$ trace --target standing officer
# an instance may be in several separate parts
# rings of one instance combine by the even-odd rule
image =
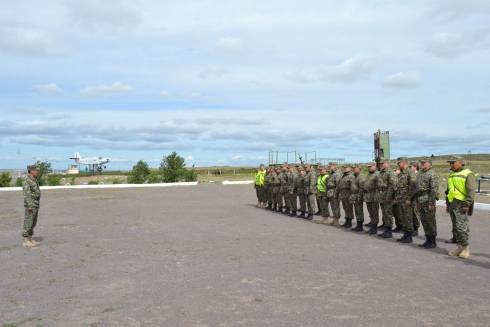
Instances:
[[[334,162],[329,162],[330,170],[330,175],[327,181],[327,200],[331,207],[333,220],[330,224],[337,226],[339,225],[340,213],[340,201],[337,195],[336,189],[339,182],[343,175],[341,171],[337,168],[337,164]]]
[[[378,225],[379,221],[379,203],[377,191],[378,187],[379,173],[375,162],[369,162],[368,165],[368,173],[364,185],[364,200],[366,204],[370,219],[370,222],[365,226],[369,227],[368,234],[374,235],[377,234]]]
[[[364,215],[363,206],[364,206],[363,201],[363,197],[365,180],[365,176],[361,172],[361,168],[357,164],[354,168],[354,175],[355,179],[351,184],[350,195],[349,200],[352,205],[353,203],[357,223],[355,228],[352,229],[353,231],[358,232],[362,232],[363,230]]]
[[[326,184],[329,176],[325,167],[320,168],[320,174],[317,179],[317,192],[318,204],[320,208],[320,213],[323,219],[318,223],[325,224],[328,222],[329,215],[329,211],[326,190],[327,192]]]
[[[290,209],[291,211],[289,215],[292,217],[296,217],[297,213],[297,199],[298,197],[296,187],[296,181],[298,177],[298,174],[293,166],[289,167],[288,181],[288,185],[287,187],[289,203]]]
[[[430,158],[426,157],[421,160],[421,172],[418,174],[416,182],[416,189],[415,198],[417,202],[417,207],[420,213],[420,218],[426,237],[426,241],[420,246],[426,248],[436,248],[436,241],[437,230],[436,221],[436,201],[438,197],[439,179],[432,168],[432,162]]]
[[[392,209],[394,197],[394,193],[396,190],[396,177],[394,173],[389,168],[389,161],[384,161],[382,164],[380,173],[379,175],[377,188],[378,196],[382,212],[383,223],[384,227],[384,232],[378,236],[384,238],[392,238],[392,232],[393,216]]]
[[[305,177],[306,179],[306,174],[304,169],[303,167],[299,167],[299,173],[298,177],[296,181],[296,190],[298,194],[300,207],[300,213],[299,217],[302,218],[306,218],[306,207],[307,197],[306,182]]]
[[[414,236],[418,236],[418,230],[420,226],[420,214],[415,201],[412,201],[412,205],[413,225],[413,231],[412,235]],[[412,175],[414,185],[416,186],[416,180],[418,175],[419,169],[419,163],[415,161],[411,161],[413,162],[410,162],[410,167],[413,174]]]
[[[408,166],[407,158],[403,157],[398,159],[399,173],[397,179],[397,188],[395,198],[395,202],[398,206],[398,210],[404,234],[401,238],[397,240],[401,243],[412,243],[413,225],[413,212],[411,200],[415,191],[416,186],[415,181],[414,174]]]
[[[255,188],[258,201],[257,207],[262,208],[264,208],[266,204],[264,183],[265,183],[265,176],[266,172],[262,163],[257,171],[256,170],[255,177],[255,181],[254,186]]]
[[[342,165],[342,171],[343,175],[338,184],[336,190],[337,196],[341,201],[345,216],[345,223],[340,227],[348,228],[352,227],[353,211],[353,204],[349,201],[350,195],[351,186],[354,182],[355,178],[352,172],[352,169],[350,165]]]
[[[394,233],[399,233],[403,232],[403,219],[401,216],[402,212],[400,211],[402,210],[399,206],[398,202],[395,200],[393,203],[392,211],[395,223],[395,228],[391,231]],[[394,172],[396,178],[395,180],[396,182],[401,171],[400,170],[398,166]]]
[[[280,195],[281,210],[280,212],[285,214],[289,214],[289,205],[287,187],[288,189],[288,170],[287,165],[283,165],[282,169],[280,169],[279,177],[280,183]],[[281,205],[284,204],[284,206]]]
[[[308,216],[305,218],[313,221],[314,215],[317,211],[316,197],[317,189],[317,178],[315,169],[310,166],[312,165],[306,165],[306,173],[305,180],[307,192],[307,196]]]
[[[446,195],[447,209],[450,215],[453,227],[453,234],[457,244],[457,248],[447,253],[451,256],[457,256],[466,259],[470,257],[469,242],[469,221],[468,216],[472,214],[472,209],[474,204],[475,182],[475,176],[471,170],[464,168],[464,162],[461,156],[453,156],[449,161],[451,172],[448,178]]]
[[[33,165],[28,166],[28,173],[23,184],[24,205],[25,209],[25,214],[22,237],[23,237],[23,246],[27,248],[31,248],[36,246],[40,244],[40,243],[32,239],[34,233],[34,229],[37,223],[39,209],[40,205],[41,193],[37,179],[38,179],[39,173],[37,166]]]

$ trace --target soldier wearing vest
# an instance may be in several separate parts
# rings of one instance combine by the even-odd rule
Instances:
[[[290,209],[290,213],[289,216],[294,217],[296,217],[297,213],[297,201],[298,196],[296,188],[296,181],[298,177],[298,174],[296,170],[293,166],[289,166],[288,181],[287,192],[288,190],[288,200]]]
[[[38,215],[40,204],[41,193],[37,179],[39,175],[38,167],[34,165],[28,167],[28,173],[23,184],[24,204],[25,209],[25,213],[22,237],[23,237],[23,246],[27,248],[31,248],[39,245],[40,243],[32,239],[34,233],[34,229],[37,223]]]
[[[264,208],[266,204],[266,200],[264,192],[265,176],[266,172],[262,163],[257,171],[256,170],[255,177],[255,181],[254,186],[255,188],[258,201],[257,207],[262,208]]]
[[[353,204],[349,200],[350,196],[351,186],[355,179],[355,178],[352,172],[352,167],[349,165],[342,166],[342,171],[343,175],[339,182],[339,183],[336,189],[337,196],[341,201],[345,216],[345,223],[340,227],[347,228],[352,227],[352,222],[354,214],[353,211]]]
[[[332,213],[333,221],[328,223],[335,226],[339,226],[340,212],[340,201],[337,195],[336,189],[341,178],[343,174],[337,167],[336,162],[330,162],[329,164],[330,170],[330,174],[327,180],[327,200],[330,206]]]
[[[366,204],[370,219],[370,222],[366,226],[370,228],[367,233],[371,235],[376,235],[378,230],[379,216],[379,202],[377,192],[379,177],[379,171],[377,170],[377,166],[375,162],[371,162],[367,165],[368,167],[368,173],[364,185],[364,201]]]
[[[317,193],[318,203],[320,211],[320,215],[324,218],[318,223],[327,224],[329,216],[330,216],[329,211],[327,197],[327,182],[329,175],[326,168],[322,167],[320,170],[320,173],[317,179]]]
[[[457,155],[448,160],[450,166],[451,172],[448,178],[446,195],[447,209],[450,215],[453,227],[453,234],[458,248],[447,253],[451,256],[457,256],[466,259],[470,257],[469,242],[469,221],[468,216],[472,214],[472,208],[474,203],[475,183],[475,176],[470,170],[465,168],[463,159]]]
[[[298,195],[300,207],[300,213],[299,217],[302,218],[306,218],[306,204],[307,200],[306,177],[306,173],[303,167],[299,167],[299,173],[298,177],[296,181],[296,185],[295,187]]]
[[[363,206],[364,206],[363,199],[364,187],[365,179],[365,175],[361,174],[361,168],[357,164],[354,168],[354,175],[355,179],[351,185],[349,201],[354,207],[355,216],[357,221],[356,226],[351,230],[357,232],[362,232],[363,230],[364,215]]]
[[[312,165],[306,165],[306,172],[305,181],[307,193],[307,200],[308,216],[305,218],[313,221],[314,215],[317,211],[316,197],[317,189],[317,177],[315,169],[310,166]]]
[[[393,212],[393,207],[394,197],[396,190],[396,177],[393,171],[388,167],[390,166],[389,161],[382,162],[382,164],[378,180],[377,191],[379,201],[381,206],[383,223],[384,228],[384,232],[378,236],[384,238],[392,238]]]
[[[396,241],[403,243],[412,243],[413,225],[413,212],[411,200],[415,192],[415,186],[416,188],[414,173],[408,166],[407,158],[401,157],[403,158],[398,158],[399,173],[397,177],[397,189],[395,197],[395,202],[397,203],[398,207],[399,216],[401,220],[401,224],[404,233],[402,237]]]
[[[426,157],[421,160],[421,170],[417,176],[416,185],[416,190],[413,201],[414,199],[417,203],[417,207],[420,213],[420,217],[426,238],[426,241],[420,246],[428,249],[437,247],[436,241],[437,229],[435,213],[436,215],[436,201],[438,197],[439,179],[432,168],[432,162],[430,158]]]

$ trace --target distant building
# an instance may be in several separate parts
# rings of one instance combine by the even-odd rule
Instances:
[[[79,174],[79,169],[78,165],[70,165],[66,172],[66,174]]]

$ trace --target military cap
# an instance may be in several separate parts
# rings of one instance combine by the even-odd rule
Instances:
[[[464,161],[463,157],[454,155],[452,156],[446,161],[450,163],[458,161],[463,162],[464,162]]]
[[[404,162],[404,163],[408,162],[408,158],[406,157],[399,157],[398,159],[397,157],[397,162]]]
[[[420,159],[420,161],[421,163],[428,162],[432,164],[432,161],[430,157],[424,157]]]
[[[419,163],[415,161],[411,161],[409,164],[411,165],[409,166],[418,166]]]
[[[376,162],[370,162],[366,165],[369,167],[370,166],[376,166],[377,165]]]

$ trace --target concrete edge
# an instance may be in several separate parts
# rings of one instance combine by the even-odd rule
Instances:
[[[253,180],[239,181],[230,181],[226,180],[221,183],[224,185],[244,185],[253,184],[254,182]]]
[[[198,182],[179,182],[177,183],[166,183],[144,184],[110,184],[88,185],[78,185],[56,186],[40,186],[41,190],[47,190],[70,189],[105,189],[130,188],[151,188],[164,187],[187,186],[193,186],[198,185]],[[0,188],[0,192],[17,191],[22,191],[22,187],[10,187],[6,188]]]

